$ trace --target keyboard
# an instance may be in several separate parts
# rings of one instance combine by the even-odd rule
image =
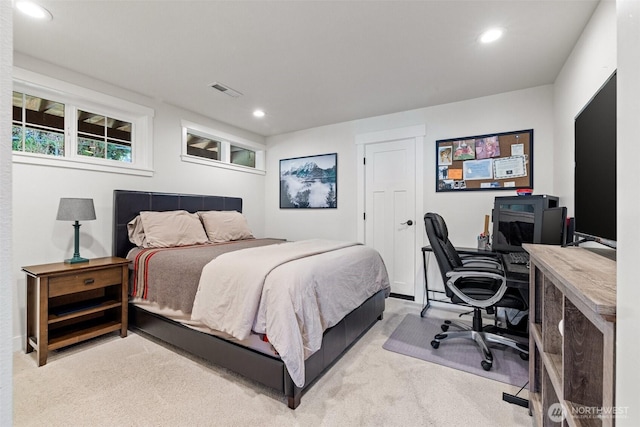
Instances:
[[[511,252],[507,254],[508,261],[512,264],[519,265],[525,265],[529,263],[529,254],[526,252]]]
[[[508,281],[529,282],[529,272],[528,253],[524,252],[511,252],[509,253],[501,253],[500,255],[505,273]],[[524,262],[520,263],[522,259],[524,257]],[[512,261],[513,257],[516,262]]]

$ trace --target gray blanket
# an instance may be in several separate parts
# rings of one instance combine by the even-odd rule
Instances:
[[[201,274],[203,267],[221,254],[247,248],[283,243],[282,239],[250,239],[219,244],[157,249],[148,249],[134,248],[127,256],[133,262],[134,272],[134,281],[131,292],[132,296],[141,298],[158,304],[163,308],[168,308],[182,311],[187,314],[191,313]]]

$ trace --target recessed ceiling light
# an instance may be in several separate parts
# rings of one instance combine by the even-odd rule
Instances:
[[[481,35],[480,40],[483,43],[489,43],[493,42],[497,40],[502,36],[503,32],[501,29],[491,29],[485,32]]]
[[[23,13],[28,16],[36,19],[43,20],[52,20],[52,14],[48,10],[41,6],[32,2],[28,1],[16,1],[16,8]]]
[[[261,110],[258,109],[253,112],[253,116],[256,117],[261,118],[265,116],[265,112],[262,110]]]

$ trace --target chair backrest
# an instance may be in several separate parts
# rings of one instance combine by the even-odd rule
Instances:
[[[444,283],[448,282],[447,281],[446,273],[457,267],[462,266],[462,261],[455,248],[448,238],[448,230],[444,220],[438,213],[428,213],[424,215],[425,227],[428,238],[438,264]],[[445,291],[449,297],[451,292],[448,286],[445,286]]]

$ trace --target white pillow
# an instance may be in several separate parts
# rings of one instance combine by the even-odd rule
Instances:
[[[197,212],[204,226],[208,238],[211,242],[218,243],[236,240],[254,238],[245,217],[240,213],[236,211],[205,211],[203,212]]]
[[[159,248],[203,244],[208,243],[208,239],[198,215],[194,213],[190,213],[184,210],[162,212],[144,211],[140,212],[140,217],[144,233],[144,243],[143,247],[150,248]]]
[[[130,221],[127,225],[128,236],[131,243],[132,243],[139,247],[144,247],[146,243],[145,238],[144,230],[141,219],[140,215],[137,215],[134,219]]]

